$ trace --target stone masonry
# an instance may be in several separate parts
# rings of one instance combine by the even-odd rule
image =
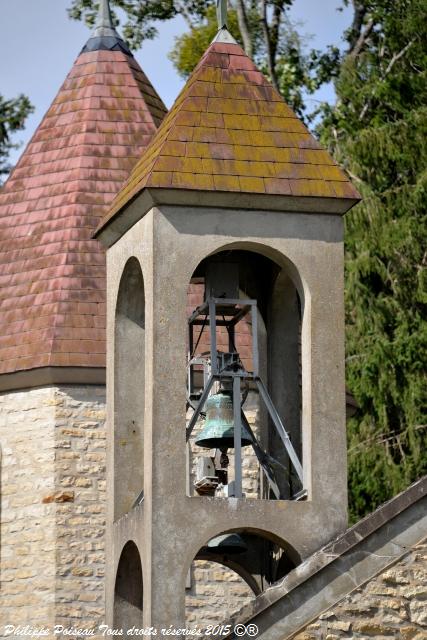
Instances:
[[[2,452],[1,477],[1,570],[0,629],[7,624],[55,625],[93,627],[104,620],[104,590],[105,468],[105,388],[101,386],[60,386],[5,393],[0,396],[0,440]]]
[[[374,638],[378,640],[395,638],[401,640],[425,640],[427,636],[427,539],[417,545],[398,563],[350,594],[336,606],[321,616],[303,632],[293,636],[295,640],[339,640],[343,638],[364,639]]]
[[[105,389],[101,386],[61,386],[0,394],[1,476],[0,638],[5,624],[55,625],[94,628],[104,620],[105,436]],[[341,603],[322,615],[303,632],[295,636],[294,640],[340,640],[344,638],[421,640],[427,636],[427,542],[418,545],[398,563],[347,596]],[[186,592],[188,627],[222,623],[254,597],[247,585],[235,574],[217,564],[197,560],[191,568],[191,585]],[[250,421],[254,423],[257,416],[253,414]]]
[[[191,586],[186,592],[186,626],[191,629],[196,627],[204,629],[209,625],[223,624],[228,619],[229,615],[243,606],[255,597],[252,591],[242,578],[225,567],[216,563],[199,560],[193,563],[190,574]]]
[[[101,386],[62,386],[0,394],[1,474],[1,504],[0,637],[4,625],[11,624],[95,628],[104,621],[104,599],[105,467],[105,388]],[[192,587],[186,592],[190,626],[221,622],[253,597],[251,590],[238,575],[214,563],[199,561],[192,566]],[[256,497],[258,480],[254,461],[247,451],[244,478],[246,494]],[[247,417],[255,428],[256,412],[250,412]]]

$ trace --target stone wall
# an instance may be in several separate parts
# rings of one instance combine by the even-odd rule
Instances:
[[[368,583],[350,594],[336,606],[321,616],[303,632],[293,636],[294,640],[338,640],[342,638],[363,639],[373,638],[377,639],[394,638],[401,640],[425,640],[427,636],[427,540],[417,546],[403,559]]]
[[[104,619],[104,593],[105,465],[105,388],[101,386],[62,386],[0,394],[0,443],[2,451],[1,475],[0,602],[0,624],[38,624],[52,628],[54,624],[94,627]]]
[[[55,490],[55,397],[54,390],[47,388],[14,393],[4,393],[0,395],[0,444],[2,451],[1,472],[0,587],[0,619],[3,624],[45,624],[54,618],[55,549],[55,527],[57,504],[43,502],[44,497],[53,494]]]
[[[4,393],[0,395],[1,492],[0,586],[0,628],[6,624],[28,624],[52,627],[56,624],[92,628],[104,621],[104,586],[105,480],[105,388],[101,386],[63,386]],[[200,561],[194,564],[192,570],[192,587],[186,592],[190,626],[220,622],[254,596],[241,577],[219,565]],[[250,447],[244,450],[244,489],[248,497],[256,498],[259,494],[259,476],[256,459]],[[256,406],[247,413],[251,424],[256,430],[257,416]]]
[[[106,497],[106,470],[105,387],[86,387],[57,388],[55,395],[56,419],[56,488],[61,493],[70,491],[73,495],[73,501],[57,505],[56,522],[56,561],[57,565],[56,580],[56,624],[72,624],[88,628],[96,626],[104,621],[104,581],[105,561],[104,548]]]
[[[197,627],[204,629],[208,625],[222,624],[226,622],[230,614],[242,607],[255,597],[252,591],[246,583],[240,576],[223,566],[216,563],[199,560],[192,564],[189,580],[191,585],[186,592],[186,626],[191,629]]]

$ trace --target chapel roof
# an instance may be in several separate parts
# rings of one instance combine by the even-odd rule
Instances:
[[[361,198],[346,174],[322,147],[236,42],[224,36],[225,29],[221,29],[217,39],[210,45],[150,144],[145,151],[97,229],[97,235],[128,204],[144,189],[177,189],[194,191],[225,192],[347,200],[346,211]]]
[[[115,46],[112,40],[123,42],[109,23],[96,26],[94,34],[75,62],[59,92],[0,193],[0,375],[44,367],[73,367],[96,368],[105,366],[105,254],[98,241],[92,239],[93,231],[163,119],[166,108],[133,56],[121,46]]]

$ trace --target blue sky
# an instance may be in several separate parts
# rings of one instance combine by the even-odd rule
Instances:
[[[15,136],[15,140],[26,144],[46,112],[90,33],[85,24],[69,20],[66,11],[72,0],[0,0],[3,54],[0,58],[0,91],[7,99],[24,92],[36,107],[34,114],[28,119],[26,129]],[[169,108],[172,104],[184,82],[176,73],[167,56],[173,45],[174,38],[185,30],[184,22],[180,17],[172,21],[159,25],[159,37],[153,41],[145,43],[142,49],[136,53],[136,58]],[[332,43],[340,44],[341,35],[351,20],[351,12],[347,9],[342,12],[337,11],[341,0],[296,0],[292,10],[292,19],[301,23],[300,31],[308,35],[308,45],[318,49]],[[332,89],[327,87],[314,99],[333,99]],[[11,155],[11,162],[15,162],[23,150],[23,146]]]

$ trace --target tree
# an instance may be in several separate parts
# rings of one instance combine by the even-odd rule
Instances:
[[[425,367],[427,361],[426,286],[427,241],[426,206],[427,184],[427,109],[426,72],[427,4],[425,0],[369,0],[355,3],[355,20],[347,35],[350,50],[341,61],[336,85],[337,103],[333,108],[325,107],[319,134],[341,165],[346,167],[365,200],[346,216],[346,304],[348,384],[361,407],[349,426],[349,468],[350,508],[353,519],[357,519],[400,491],[427,471],[426,444],[426,418],[427,390]]]
[[[15,131],[23,129],[27,117],[34,109],[29,100],[26,96],[21,95],[14,99],[7,100],[0,93],[0,178],[9,172],[11,168],[8,163],[8,159],[10,151],[19,147],[19,144],[12,142],[12,135]]]

